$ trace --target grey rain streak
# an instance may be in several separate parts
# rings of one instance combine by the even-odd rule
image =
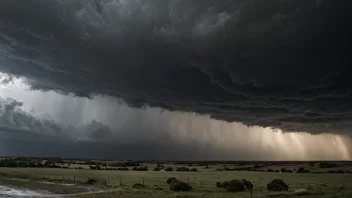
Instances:
[[[0,124],[1,144],[0,155],[43,156],[58,156],[76,158],[74,157],[96,158],[131,159],[135,160],[148,159],[190,160],[221,159],[229,159],[233,158],[242,159],[251,159],[248,155],[259,156],[253,152],[241,154],[243,152],[231,153],[229,149],[222,149],[216,148],[210,143],[203,143],[194,139],[184,144],[180,143],[179,140],[173,139],[165,133],[153,134],[147,127],[142,131],[131,128],[124,131],[127,133],[118,133],[114,132],[107,126],[94,120],[89,123],[80,126],[64,125],[56,122],[46,115],[44,119],[22,110],[22,103],[10,98],[0,98]],[[156,137],[156,139],[148,139],[148,136]],[[264,160],[269,156],[262,156]]]
[[[50,156],[122,159],[197,160],[303,160],[311,159],[328,160],[346,160],[351,159],[352,140],[345,135],[327,134],[314,135],[306,133],[291,133],[273,132],[271,128],[247,127],[239,123],[229,123],[212,119],[208,116],[200,116],[193,113],[172,112],[163,110],[159,108],[147,108],[138,109],[129,107],[112,97],[102,96],[97,96],[92,99],[62,95],[52,91],[46,92],[26,90],[16,82],[0,88],[0,95],[13,98],[0,98],[0,155]]]
[[[108,95],[121,98],[132,107],[139,108],[145,106],[158,107],[172,111],[194,112],[211,116],[216,119],[232,122],[240,122],[246,125],[278,128],[284,131],[304,131],[312,133],[329,133],[348,134],[352,128],[351,41],[352,30],[350,26],[352,0],[267,0],[180,0],[176,1],[154,0],[135,1],[119,0],[50,0],[0,0],[0,71],[15,77],[24,77],[33,90],[47,91],[51,90],[66,94],[71,93],[81,97],[92,97],[97,94]],[[37,127],[52,127],[53,132],[57,129],[55,124],[49,125],[43,123]]]

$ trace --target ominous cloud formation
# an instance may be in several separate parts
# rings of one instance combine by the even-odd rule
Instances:
[[[31,114],[26,112],[21,109],[22,103],[10,98],[4,99],[0,97],[0,131],[26,132],[30,132],[39,133],[47,135],[56,135],[61,132],[61,128],[52,121],[50,120],[41,120],[37,118]]]
[[[25,77],[32,89],[51,90],[88,97],[94,94],[105,94],[122,98],[132,107],[140,107],[146,104],[153,107],[207,114],[216,119],[253,125],[279,128],[286,131],[305,131],[313,133],[328,132],[345,133],[352,129],[352,91],[350,74],[351,68],[351,41],[352,29],[348,26],[351,17],[352,0],[306,0],[302,1],[288,0],[180,0],[176,1],[154,0],[51,0],[1,0],[0,5],[0,71],[11,75]]]
[[[85,124],[74,125],[61,123],[48,115],[40,116],[33,109],[30,113],[25,110],[26,105],[13,99],[6,99],[0,98],[0,155],[83,157],[96,158],[130,159],[193,160],[309,160],[333,160],[348,160],[352,158],[352,140],[346,136],[329,134],[315,135],[304,133],[273,133],[271,129],[255,127],[249,128],[241,124],[223,122],[192,114],[165,111],[160,113],[155,109],[149,108],[138,110],[123,106],[124,111],[119,110],[121,114],[128,118],[128,122],[114,117],[115,126],[104,119],[104,123],[93,119]],[[99,105],[95,107],[94,101],[83,98],[74,98],[66,96],[66,107],[55,104],[57,108],[68,108],[69,101],[87,101],[92,108],[104,108],[104,104],[99,98],[95,99]],[[139,113],[132,114],[133,110]],[[113,106],[110,102],[107,106]],[[102,119],[98,115],[97,119]],[[57,95],[56,93],[48,92]]]

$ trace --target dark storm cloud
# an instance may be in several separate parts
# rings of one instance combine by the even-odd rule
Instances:
[[[2,0],[0,4],[0,71],[12,75],[25,77],[33,89],[46,90],[56,90],[63,93],[73,93],[79,96],[88,97],[92,94],[105,94],[123,98],[132,107],[141,107],[145,104],[170,110],[188,111],[211,115],[215,119],[240,122],[251,126],[255,125],[280,128],[286,131],[330,132],[341,133],[351,130],[352,110],[352,92],[350,76],[352,30],[349,26],[351,15],[352,2],[348,0],[307,0],[303,1],[285,0],[234,0],[214,1],[210,0],[148,1],[73,0],[61,1],[29,0],[25,1],[13,0]]]
[[[232,152],[228,149],[215,147],[210,143],[205,143],[194,139],[190,139],[185,142],[176,139],[172,139],[167,133],[154,134],[146,129],[142,131],[134,131],[114,132],[107,126],[94,120],[84,125],[76,127],[59,124],[48,118],[42,119],[37,116],[22,110],[22,103],[10,98],[0,98],[0,129],[1,155],[40,156],[49,156],[98,158],[129,159],[139,160],[144,159],[194,160],[215,159],[249,159],[257,154],[252,155],[247,152],[245,155],[241,154],[245,149],[239,149],[238,152]],[[147,138],[152,135],[154,138]]]

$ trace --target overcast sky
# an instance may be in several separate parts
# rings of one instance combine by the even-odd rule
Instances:
[[[345,23],[351,16],[352,1],[310,0],[303,1],[281,0],[232,0],[224,1],[202,0],[142,0],[25,0],[2,0],[0,4],[0,122],[0,155],[35,155],[77,157],[99,157],[141,159],[193,159],[262,160],[351,159],[352,104],[351,57],[351,28]]]

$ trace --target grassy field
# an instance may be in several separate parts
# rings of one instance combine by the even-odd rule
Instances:
[[[220,197],[251,197],[251,192],[229,193],[222,189],[216,188],[216,182],[234,179],[247,179],[253,182],[255,186],[252,196],[257,197],[275,196],[280,197],[284,196],[295,197],[352,197],[352,174],[325,174],[303,173],[285,173],[251,172],[243,171],[239,172],[233,171],[216,171],[212,168],[208,169],[197,167],[201,171],[195,172],[137,171],[87,170],[73,169],[32,168],[0,168],[0,174],[4,177],[10,177],[26,179],[30,181],[13,184],[19,186],[30,188],[45,189],[52,192],[60,193],[65,192],[67,186],[61,185],[48,187],[44,186],[39,187],[43,181],[52,181],[62,183],[70,183],[74,182],[83,184],[90,177],[98,178],[98,182],[94,185],[105,190],[107,192],[87,195],[79,195],[76,197],[170,197]],[[189,182],[193,189],[191,192],[186,192],[178,193],[170,191],[166,180],[170,177],[176,177],[184,181]],[[268,192],[266,188],[267,183],[277,178],[282,179],[289,185],[289,191],[283,194]],[[132,189],[132,185],[137,182],[146,184],[144,189]],[[68,190],[67,194],[82,190],[76,187]],[[156,186],[160,187],[164,190],[156,191]]]

